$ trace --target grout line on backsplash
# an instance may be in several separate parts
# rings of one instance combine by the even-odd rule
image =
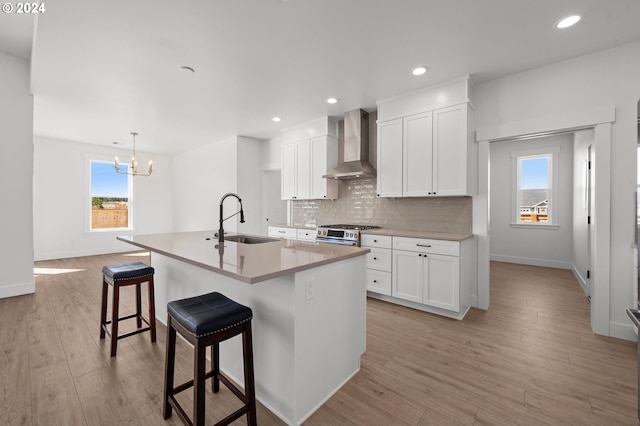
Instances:
[[[433,232],[458,233],[472,233],[472,197],[447,197],[383,198],[378,198],[376,194],[376,179],[340,181],[338,200],[306,200],[292,201],[292,226],[313,226],[334,223],[349,223],[367,225],[374,225],[401,230],[419,230]]]

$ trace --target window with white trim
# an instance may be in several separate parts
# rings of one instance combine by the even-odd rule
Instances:
[[[89,159],[88,169],[89,173],[88,180],[88,198],[85,202],[89,206],[88,232],[99,232],[132,229],[132,176],[116,173],[113,161],[108,161]],[[120,170],[126,172],[129,166],[120,164]]]
[[[560,151],[560,147],[547,147],[543,148],[512,152],[512,183],[513,188],[512,225],[531,226],[550,226],[557,227],[558,194],[556,190],[558,177],[558,161],[557,157]]]

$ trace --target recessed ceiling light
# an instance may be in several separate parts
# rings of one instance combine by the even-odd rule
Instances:
[[[332,97],[327,99],[327,103],[332,104],[334,104],[338,102],[338,100],[337,99]]]
[[[414,76],[418,76],[422,75],[426,73],[428,69],[425,67],[421,67],[423,66],[413,69],[412,73]]]
[[[582,16],[578,14],[574,15],[572,15],[564,18],[555,23],[555,28],[560,29],[565,29],[570,27],[574,25],[579,22],[582,18]]]
[[[189,66],[181,66],[180,69],[181,72],[188,74],[193,74],[195,73],[195,69]]]
[[[273,116],[272,121],[276,122],[280,122],[281,120],[281,118],[279,117],[274,117]]]

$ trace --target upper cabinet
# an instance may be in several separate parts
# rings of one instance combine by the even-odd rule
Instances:
[[[338,195],[338,183],[333,180],[329,180],[322,177],[329,170],[337,166],[338,158],[337,121],[330,118],[323,118],[305,124],[284,130],[281,151],[282,168],[281,175],[281,198],[285,200],[328,199],[336,199]]]
[[[472,136],[472,109],[469,99],[471,84],[467,77],[439,87],[379,102],[378,109],[378,197],[464,196],[473,194],[473,161],[475,149]]]

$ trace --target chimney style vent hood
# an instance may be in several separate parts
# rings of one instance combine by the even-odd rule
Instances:
[[[344,157],[343,162],[333,169],[328,171],[323,177],[329,179],[351,179],[376,177],[377,175],[375,168],[369,164],[369,127],[368,120],[369,114],[361,109],[346,112],[344,118],[344,144],[343,151]]]

